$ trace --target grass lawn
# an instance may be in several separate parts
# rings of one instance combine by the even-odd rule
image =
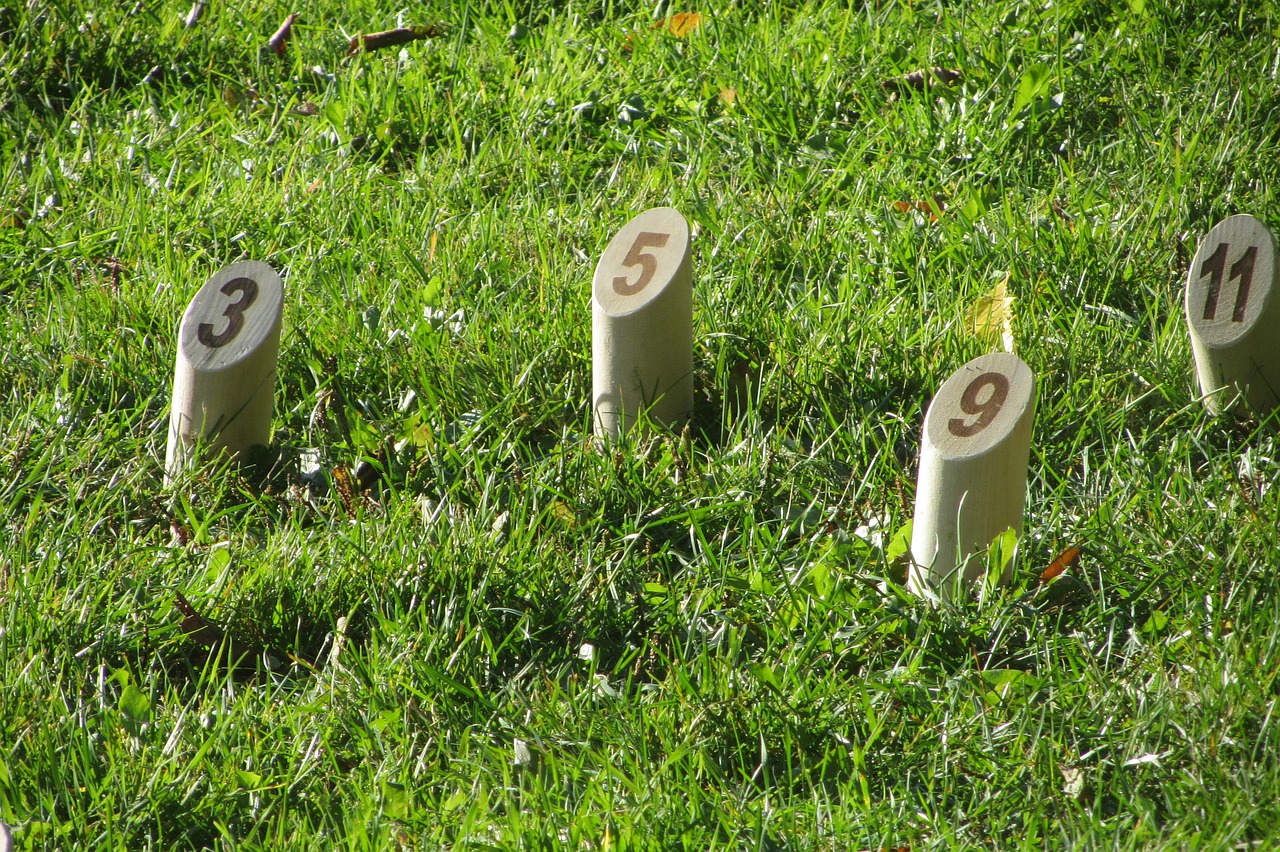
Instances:
[[[1196,388],[1181,293],[1198,237],[1224,216],[1247,211],[1280,228],[1280,10],[1235,2],[735,2],[643,7],[603,0],[307,4],[213,0],[197,16],[188,0],[53,0],[0,6],[0,817],[18,849],[825,849],[1270,848],[1280,843],[1280,487],[1280,420],[1209,415]],[[1039,381],[1026,513],[1010,588],[934,606],[907,593],[899,558],[912,516],[921,422],[937,386],[967,360],[1005,345],[973,316],[1001,284],[1012,298],[1011,341]],[[691,428],[598,447],[591,439],[590,277],[604,245],[639,211],[674,205],[693,227],[695,418]],[[241,469],[213,462],[166,486],[163,466],[178,317],[216,270],[243,258],[269,262],[286,281],[272,446]],[[352,37],[412,25],[427,37],[373,52]],[[1085,550],[1067,580],[1041,587],[1039,574],[1067,546]],[[266,42],[291,12],[301,14],[280,56]]]

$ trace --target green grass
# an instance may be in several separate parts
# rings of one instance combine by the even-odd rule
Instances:
[[[1238,422],[1205,414],[1195,390],[1180,290],[1197,237],[1228,213],[1249,212],[1280,226],[1276,10],[1232,3],[710,3],[703,25],[683,39],[651,27],[652,11],[604,2],[425,4],[404,10],[403,24],[442,23],[439,37],[344,61],[349,37],[398,25],[397,14],[360,0],[319,9],[228,0],[186,29],[187,2],[53,3],[0,8],[0,815],[20,848],[1029,848],[1266,848],[1280,842],[1280,737],[1275,720],[1280,644],[1280,493],[1276,420]],[[968,330],[969,307],[1007,275],[1016,303],[1017,350],[1040,381],[1027,510],[1013,587],[985,600],[930,607],[899,585],[891,551],[911,515],[920,423],[940,381],[993,344]],[[608,238],[638,211],[675,205],[694,226],[697,428],[595,450],[590,439],[589,279]],[[194,291],[218,268],[245,257],[270,262],[287,281],[271,475],[213,465],[166,489],[163,459],[177,320]],[[182,632],[174,594],[281,665],[229,669]],[[1081,543],[1090,603],[1068,608],[1025,594],[1057,551]],[[935,64],[963,72],[959,84],[894,98],[882,81]],[[368,494],[350,501],[303,470],[316,457],[324,470],[374,470]],[[264,50],[266,39],[290,11],[303,14],[284,60]],[[937,195],[948,207],[936,221],[892,207]],[[737,404],[742,373],[754,377],[750,402]]]

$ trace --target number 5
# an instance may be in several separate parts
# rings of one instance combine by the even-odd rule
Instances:
[[[657,268],[657,259],[654,255],[643,252],[643,248],[661,248],[667,244],[671,234],[650,232],[640,232],[622,262],[623,267],[641,266],[640,276],[634,284],[629,284],[626,275],[615,276],[613,280],[614,293],[625,296],[635,295],[645,288],[654,276]]]

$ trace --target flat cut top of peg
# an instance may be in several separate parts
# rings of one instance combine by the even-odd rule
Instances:
[[[270,265],[260,261],[243,261],[228,266],[216,272],[194,296],[183,315],[179,328],[179,345],[181,354],[192,368],[199,372],[216,372],[236,365],[255,352],[279,324],[283,302],[283,284],[280,277]]]
[[[1000,352],[980,356],[965,364],[943,383],[929,407],[924,426],[927,440],[942,458],[963,459],[981,455],[996,446],[1013,432],[1035,400],[1035,378],[1029,367],[1016,355]]]
[[[1202,238],[1188,270],[1185,306],[1188,321],[1203,342],[1210,347],[1230,346],[1250,331],[1271,300],[1274,270],[1275,240],[1269,228],[1253,215],[1237,214],[1221,221]]]
[[[671,283],[688,260],[690,241],[689,225],[679,211],[669,206],[646,210],[628,222],[611,240],[600,257],[593,279],[593,295],[596,302],[610,317],[622,317],[640,310],[658,298]]]

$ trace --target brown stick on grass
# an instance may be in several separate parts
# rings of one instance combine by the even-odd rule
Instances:
[[[442,33],[442,26],[437,24],[430,25],[418,25],[353,37],[349,42],[346,56],[352,56],[363,50],[367,52],[434,37]]]
[[[293,24],[300,18],[298,14],[294,13],[288,15],[276,32],[272,35],[268,41],[268,47],[281,57],[285,55],[286,47],[287,43],[291,37]]]

